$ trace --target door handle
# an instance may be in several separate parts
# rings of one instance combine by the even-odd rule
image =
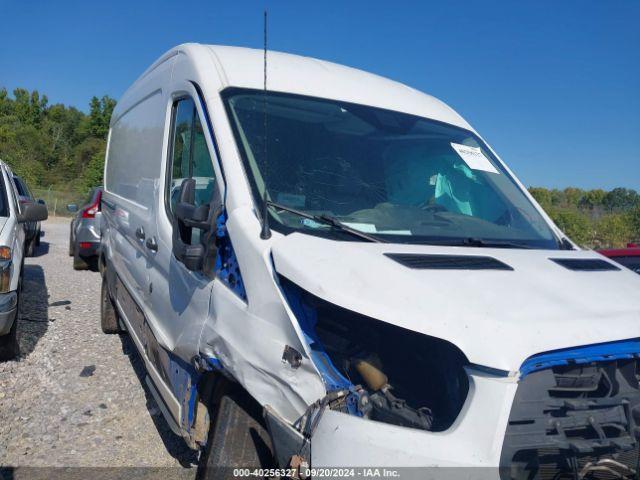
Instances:
[[[145,233],[143,227],[138,227],[135,232],[135,235],[138,240],[143,241],[145,238]]]
[[[158,251],[158,245],[154,237],[152,237],[148,239],[145,244],[148,249],[155,253],[156,252]]]

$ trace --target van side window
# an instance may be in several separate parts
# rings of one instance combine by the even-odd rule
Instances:
[[[167,186],[167,195],[170,200],[169,204],[171,212],[174,211],[182,181],[188,178],[195,178],[196,184],[195,204],[200,205],[206,204],[211,201],[215,183],[215,175],[211,158],[207,145],[203,129],[194,102],[190,97],[175,102],[173,109],[173,122],[171,160],[170,169],[171,174]]]

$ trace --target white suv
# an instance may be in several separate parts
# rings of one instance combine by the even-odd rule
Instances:
[[[20,304],[19,299],[22,283],[22,276],[25,248],[25,233],[24,224],[28,222],[46,221],[48,215],[46,207],[40,204],[25,204],[21,206],[18,201],[18,194],[12,180],[13,174],[8,166],[0,160],[0,360],[6,360],[16,357],[20,351],[17,338],[17,316]]]

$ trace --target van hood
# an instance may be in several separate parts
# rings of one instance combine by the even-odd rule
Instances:
[[[8,217],[0,217],[0,235],[1,235],[4,228],[8,220]]]
[[[294,233],[274,241],[272,252],[276,271],[308,292],[338,306],[400,327],[449,341],[458,347],[472,363],[512,372],[518,371],[525,360],[533,355],[554,350],[640,337],[640,276],[630,271],[572,271],[550,259],[605,259],[592,251],[567,251],[442,247],[336,241],[299,233]],[[446,270],[412,269],[389,258],[390,253],[469,255],[492,257],[510,266],[514,270]]]

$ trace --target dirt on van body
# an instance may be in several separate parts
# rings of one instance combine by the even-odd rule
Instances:
[[[104,335],[100,328],[99,298],[101,278],[98,272],[72,270],[72,259],[68,254],[69,219],[54,218],[43,224],[44,236],[35,257],[26,259],[23,298],[24,308],[19,318],[18,329],[22,354],[17,360],[0,363],[0,478],[86,478],[195,478],[197,455],[185,446],[182,440],[171,432],[144,381],[144,366],[128,336]]]

